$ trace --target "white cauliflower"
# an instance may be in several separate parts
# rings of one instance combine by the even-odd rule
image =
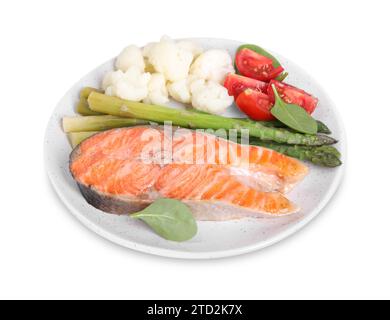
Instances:
[[[214,114],[220,114],[224,112],[234,101],[233,97],[229,96],[227,89],[218,83],[211,81],[207,81],[203,79],[199,79],[192,82],[190,86],[190,90],[192,94],[192,106],[196,109],[206,112]]]
[[[165,76],[166,80],[173,82],[178,81],[184,79],[188,76],[190,66],[193,60],[193,55],[191,52],[181,48],[172,40],[168,38],[162,38],[160,42],[152,44],[150,44],[144,48],[143,52],[148,61],[153,67],[156,72],[161,73]]]
[[[186,50],[192,53],[194,58],[196,58],[201,54],[204,52],[203,48],[196,43],[191,41],[185,40],[178,42],[177,44],[179,48]]]
[[[137,67],[142,71],[146,70],[145,69],[145,64],[143,56],[141,49],[133,45],[129,45],[131,46],[126,47],[119,55],[116,60],[115,67],[119,70],[125,72],[131,67]]]
[[[157,44],[156,42],[152,42],[147,44],[143,47],[142,52],[143,56],[146,57],[150,54],[151,49]]]
[[[175,100],[179,102],[188,104],[191,103],[191,99],[190,84],[188,79],[189,78],[170,83],[167,84],[168,91],[171,97]]]
[[[103,79],[102,84],[102,88],[105,92],[107,89],[107,88],[115,84],[122,79],[123,79],[125,73],[120,70],[117,71],[114,71],[106,73]]]
[[[142,52],[144,58],[145,66],[145,71],[147,72],[154,73],[155,71],[153,66],[152,65],[149,61],[148,56],[151,49],[157,43],[153,42],[148,44],[143,47]]]
[[[198,89],[202,89],[205,85],[206,84],[206,80],[202,79],[196,78],[193,77],[193,81],[191,83],[190,81],[189,87],[191,94],[198,90]]]
[[[228,73],[235,73],[231,57],[227,51],[214,49],[204,52],[200,46],[191,41],[182,41],[176,42],[167,37],[163,37],[160,42],[150,43],[141,49],[133,45],[124,49],[117,58],[115,65],[117,71],[107,73],[102,82],[102,87],[107,95],[115,96],[132,101],[142,101],[149,104],[164,105],[169,101],[169,96],[179,102],[187,104],[191,103],[194,108],[205,112],[217,114],[224,112],[233,102],[233,98],[228,95],[228,90],[221,85]]]
[[[159,73],[155,73],[151,75],[151,78],[148,85],[148,96],[142,101],[145,103],[153,104],[158,105],[163,105],[167,103],[169,101],[167,88],[166,85],[166,81],[164,75]]]
[[[107,73],[103,80],[102,86],[106,94],[112,96],[116,96],[123,99],[134,101],[140,101],[144,99],[148,96],[148,86],[151,76],[149,73],[143,73],[137,66],[131,66],[125,73],[120,70],[113,72]]]
[[[168,83],[167,87],[170,95],[173,99],[179,102],[183,103],[190,104],[192,96],[190,88],[192,83],[197,80],[199,80],[198,78],[192,75],[189,75],[188,78],[179,81],[173,82]]]
[[[233,65],[231,56],[229,54],[226,50],[213,49],[205,52],[200,55],[194,62],[191,67],[190,72],[191,74],[196,76],[199,78],[216,82],[222,84],[228,74],[235,72]]]

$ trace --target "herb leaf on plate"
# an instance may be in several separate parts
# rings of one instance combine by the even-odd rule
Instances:
[[[197,224],[188,206],[178,200],[170,199],[159,199],[142,211],[131,215],[132,218],[144,220],[143,221],[147,224],[160,236],[168,240],[180,242],[189,240],[195,236],[197,232]]]
[[[297,105],[293,104],[289,104],[284,102],[279,95],[274,85],[272,85],[275,97],[275,103],[271,111],[272,115],[287,126],[299,132],[309,134],[317,134],[318,130],[318,125],[315,119],[308,114],[303,108]]]

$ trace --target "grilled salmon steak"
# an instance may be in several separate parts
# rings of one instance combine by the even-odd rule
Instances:
[[[98,209],[115,214],[128,214],[143,209],[157,199],[162,197],[182,200],[190,206],[197,220],[227,220],[248,217],[266,217],[290,214],[295,212],[299,209],[281,193],[288,191],[308,173],[308,168],[298,161],[265,148],[237,144],[208,134],[185,129],[176,129],[170,137],[161,127],[142,126],[138,127],[109,130],[95,135],[84,141],[71,153],[70,170],[87,201]]]

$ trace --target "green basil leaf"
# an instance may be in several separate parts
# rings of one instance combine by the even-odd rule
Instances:
[[[303,108],[297,105],[293,104],[288,104],[283,101],[280,97],[274,85],[272,85],[275,97],[275,103],[271,111],[272,115],[287,126],[299,132],[310,134],[317,134],[318,130],[318,125],[315,119],[308,114]]]
[[[188,206],[178,200],[168,199],[159,199],[142,211],[131,215],[133,218],[142,220],[147,224],[160,236],[168,240],[180,242],[189,240],[195,236],[197,232],[197,224]]]
[[[238,52],[243,49],[246,48],[256,52],[261,55],[269,58],[272,59],[273,63],[273,66],[276,68],[282,65],[281,64],[272,54],[271,54],[264,49],[256,45],[252,44],[245,44],[243,45],[242,45],[237,49],[237,53]],[[287,72],[283,72],[283,73],[279,75],[276,79],[276,80],[281,81],[285,80],[287,78],[288,74]],[[238,70],[236,66],[235,67],[238,74]]]

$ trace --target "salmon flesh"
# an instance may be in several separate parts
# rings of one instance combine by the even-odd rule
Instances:
[[[159,198],[169,198],[181,200],[190,206],[195,217],[199,220],[228,220],[249,217],[258,218],[285,215],[297,212],[300,209],[283,195],[290,190],[308,174],[308,168],[299,161],[265,148],[238,144],[203,132],[198,132],[186,129],[174,129],[170,136],[162,127],[141,126],[137,127],[110,130],[95,135],[84,141],[72,152],[70,160],[70,170],[87,201],[97,208],[109,213],[118,214],[128,214],[141,210]]]

